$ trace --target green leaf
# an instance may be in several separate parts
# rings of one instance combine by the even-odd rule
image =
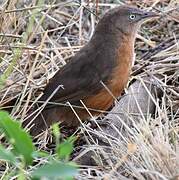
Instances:
[[[57,154],[60,159],[66,158],[67,159],[68,159],[73,150],[73,144],[76,139],[76,137],[72,136],[70,137],[62,143],[57,146],[56,151]]]
[[[35,170],[32,174],[32,176],[37,177],[55,178],[57,177],[60,178],[68,178],[68,179],[76,175],[77,175],[77,166],[76,168],[74,164],[65,163],[67,164],[60,162],[52,162],[51,164],[47,164]]]
[[[57,153],[59,158],[69,158],[69,157],[73,150],[73,143],[69,142],[70,141],[66,141],[58,145],[57,149]]]
[[[8,149],[5,149],[1,144],[0,146],[0,160],[2,160],[7,161],[11,163],[16,164],[16,158],[12,152],[7,150]]]
[[[26,164],[32,164],[33,159],[32,156],[33,151],[34,153],[35,148],[32,142],[32,140],[27,132],[20,127],[20,123],[16,121],[12,120],[12,119],[7,112],[3,111],[0,111],[0,127],[3,131],[4,132],[6,137],[12,145],[14,149],[14,152],[18,154],[18,155],[22,155],[24,159]]]
[[[54,123],[52,126],[52,132],[57,140],[58,139],[60,138],[60,132],[59,125],[58,124],[60,123]]]
[[[42,151],[35,151],[32,153],[32,157],[35,158],[49,157],[50,155],[50,154],[46,152],[41,150]]]

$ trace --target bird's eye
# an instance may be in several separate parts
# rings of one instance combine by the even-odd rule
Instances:
[[[132,20],[134,20],[136,17],[136,15],[134,14],[130,14],[129,18]]]

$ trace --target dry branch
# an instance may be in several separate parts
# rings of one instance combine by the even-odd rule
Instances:
[[[162,93],[161,88],[157,82],[157,77],[153,76],[153,77],[146,76],[138,79],[128,88],[127,92],[115,105],[112,109],[104,118],[101,123],[97,124],[100,126],[94,131],[92,135],[95,141],[99,143],[101,147],[106,146],[106,150],[104,147],[102,151],[108,151],[111,142],[108,142],[109,139],[105,137],[107,136],[111,139],[121,139],[121,133],[124,136],[131,132],[126,128],[137,128],[137,124],[138,124],[142,121],[147,121],[152,115],[154,118],[157,107],[159,111],[158,103],[156,103],[158,98],[160,98]],[[80,164],[89,165],[96,165],[96,162],[92,159],[95,153],[90,152],[79,157],[75,158]],[[94,145],[92,142],[89,144]]]

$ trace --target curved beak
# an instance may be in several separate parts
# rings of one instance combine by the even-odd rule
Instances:
[[[141,15],[141,19],[148,19],[153,18],[161,16],[160,15],[156,13],[149,11],[151,12],[146,12]]]

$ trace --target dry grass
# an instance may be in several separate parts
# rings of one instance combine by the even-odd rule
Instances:
[[[155,118],[150,117],[142,120],[136,126],[137,129],[130,129],[127,123],[123,122],[128,132],[126,135],[121,134],[121,139],[116,139],[104,134],[103,135],[111,144],[108,148],[110,149],[109,153],[103,152],[103,147],[99,146],[90,134],[95,133],[84,124],[81,128],[82,135],[85,131],[94,143],[86,146],[79,156],[92,149],[102,153],[107,160],[105,164],[102,161],[98,166],[90,167],[81,167],[80,174],[76,179],[142,179],[162,179],[164,180],[173,178],[179,174],[179,69],[179,4],[178,0],[151,0],[139,1],[135,0],[131,2],[142,8],[151,9],[158,12],[162,15],[160,19],[148,23],[140,30],[136,44],[136,62],[131,79],[136,78],[142,78],[144,74],[152,75],[157,74],[163,75],[159,82],[162,88],[163,94],[162,98],[154,100],[157,106]],[[90,38],[94,31],[95,26],[98,20],[97,16],[103,13],[110,8],[123,3],[117,0],[113,2],[109,0],[98,3],[96,8],[95,2],[89,2],[82,1],[81,4],[76,1],[46,1],[46,4],[36,4],[34,0],[26,4],[22,1],[10,0],[1,4],[0,25],[0,53],[1,57],[0,70],[0,95],[1,93],[0,105],[16,96],[20,99],[13,109],[12,115],[17,118],[24,120],[31,106],[30,101],[36,102],[41,93],[41,91],[52,76],[67,62],[69,57],[73,56]],[[27,101],[23,101],[26,96]]]

